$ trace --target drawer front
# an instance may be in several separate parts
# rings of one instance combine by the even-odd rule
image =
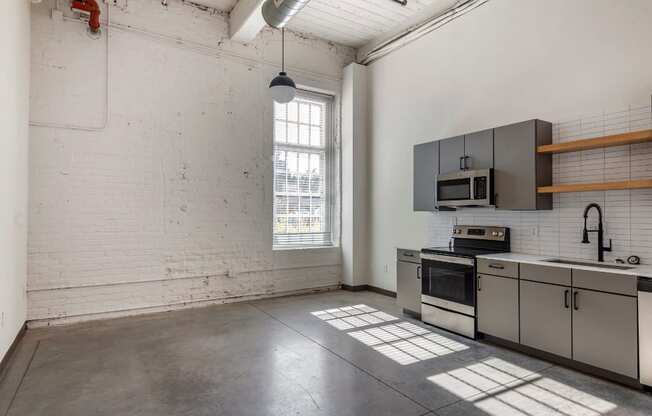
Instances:
[[[415,263],[421,264],[420,251],[406,249],[402,249],[398,248],[397,251],[397,260],[399,261]]]
[[[519,276],[519,263],[500,260],[494,260],[478,258],[477,263],[477,268],[478,274],[487,274],[505,277],[518,278]]]
[[[521,279],[544,283],[556,284],[558,285],[571,286],[571,268],[553,267],[521,263],[520,268],[520,277]]]
[[[637,278],[633,276],[611,273],[599,272],[573,269],[572,275],[573,281],[573,286],[579,288],[595,290],[633,296],[637,296]]]

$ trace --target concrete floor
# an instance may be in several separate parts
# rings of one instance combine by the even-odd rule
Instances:
[[[0,416],[49,415],[82,416],[243,415],[438,415],[547,416],[652,415],[652,396],[512,352],[461,338],[401,316],[394,299],[368,292],[336,292],[284,298],[106,321],[68,327],[28,331],[0,385]]]

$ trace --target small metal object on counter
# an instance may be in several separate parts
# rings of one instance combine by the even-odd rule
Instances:
[[[636,256],[637,255],[633,255],[629,257],[628,256],[627,262],[630,264],[635,265],[639,265],[641,260],[640,257]]]

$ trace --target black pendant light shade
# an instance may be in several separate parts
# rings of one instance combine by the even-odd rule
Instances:
[[[274,101],[281,104],[284,104],[292,101],[296,95],[296,83],[289,77],[285,71],[284,62],[285,51],[284,50],[284,29],[282,29],[282,69],[278,76],[275,77],[271,82],[269,86]]]

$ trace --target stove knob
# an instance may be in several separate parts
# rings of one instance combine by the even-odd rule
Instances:
[[[501,237],[503,237],[504,236],[504,232],[498,232],[498,236]]]
[[[493,233],[492,231],[492,236],[496,237],[497,235],[498,237],[499,233],[495,231]]]

